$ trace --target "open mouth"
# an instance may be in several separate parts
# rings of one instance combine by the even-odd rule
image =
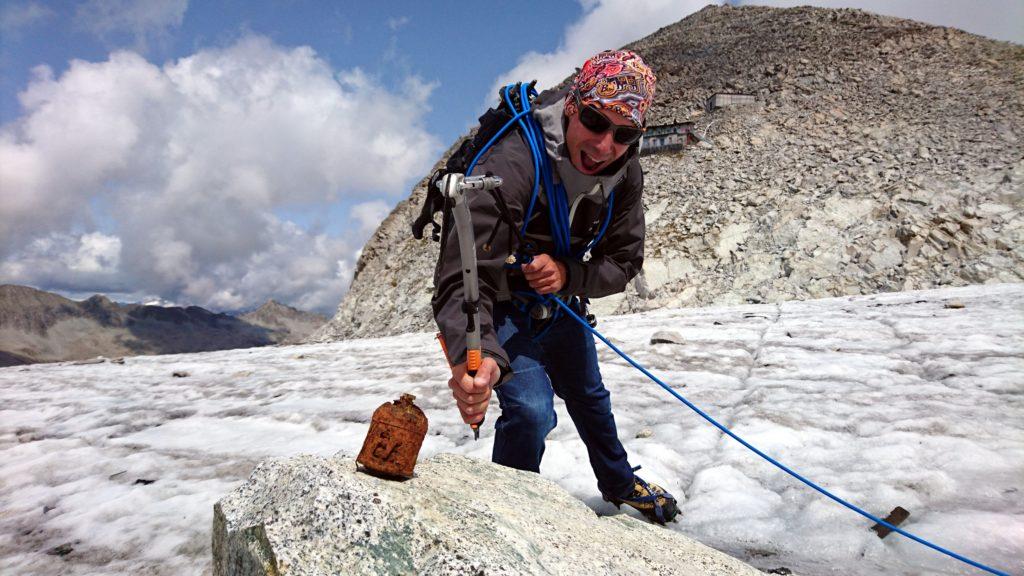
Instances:
[[[589,155],[584,151],[580,151],[581,164],[584,170],[588,172],[594,172],[601,166],[602,162],[596,161]]]

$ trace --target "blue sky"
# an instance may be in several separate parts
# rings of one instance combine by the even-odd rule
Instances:
[[[382,2],[111,0],[72,2],[4,0],[0,10],[0,283],[26,284],[80,298],[98,291],[124,301],[159,301],[228,310],[250,309],[270,297],[304,308],[332,312],[347,288],[361,246],[378,224],[451,143],[468,128],[505,80],[538,78],[542,87],[564,78],[590,54],[638,39],[703,7],[707,2],[691,0],[581,0],[577,2]],[[901,2],[819,0],[816,5],[859,7],[1021,42],[1024,2],[1014,1],[905,0]],[[763,3],[784,6],[807,3],[777,0]]]
[[[529,51],[551,52],[559,45],[565,26],[583,14],[582,5],[572,1],[487,3],[467,1],[433,2],[317,2],[300,0],[262,3],[238,1],[188,3],[180,24],[145,27],[143,35],[122,27],[102,34],[83,22],[82,2],[55,2],[37,3],[50,11],[15,33],[0,35],[0,122],[8,123],[21,114],[16,94],[26,86],[33,66],[47,64],[59,75],[72,59],[103,61],[111,50],[124,48],[142,51],[151,62],[161,63],[190,55],[203,47],[230,45],[244,35],[262,35],[282,46],[310,46],[335,69],[359,67],[391,87],[411,73],[442,86],[431,98],[431,114],[426,118],[427,128],[449,142],[463,132],[491,81],[515,65],[518,58]],[[494,42],[495,35],[513,22],[501,42]],[[32,3],[5,2],[5,8]]]
[[[59,76],[73,59],[102,62],[112,50],[129,49],[142,53],[150,62],[161,63],[186,57],[205,47],[229,45],[248,35],[263,36],[282,46],[309,46],[336,70],[359,67],[392,90],[411,74],[438,86],[427,104],[430,112],[423,117],[425,129],[446,143],[454,141],[476,117],[489,82],[514,65],[518,57],[531,50],[547,52],[557,48],[565,25],[581,15],[582,5],[568,1],[543,3],[544,10],[524,9],[522,4],[510,2],[490,4],[466,1],[435,3],[413,2],[318,2],[298,0],[266,3],[236,1],[189,3],[178,23],[140,27],[124,26],[97,33],[97,27],[84,23],[86,5],[80,2],[46,2],[39,18],[18,32],[0,35],[0,124],[15,121],[23,113],[17,95],[28,84],[34,67],[45,63]],[[308,227],[322,228],[337,236],[349,223],[349,212],[354,202],[344,197],[328,204],[281,206],[274,213]],[[502,42],[493,42],[496,30],[506,22],[518,22],[518,27]],[[115,227],[104,211],[94,211],[100,230],[109,232]]]

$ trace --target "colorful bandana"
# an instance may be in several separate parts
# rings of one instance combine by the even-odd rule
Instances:
[[[653,72],[636,53],[626,50],[613,51],[609,50],[600,53],[587,60],[572,82],[572,90],[578,92],[582,104],[595,106],[600,109],[612,111],[631,121],[639,128],[643,128],[645,124],[645,115],[653,100],[655,90],[656,78]],[[578,112],[575,100],[571,94],[565,100],[565,115],[570,116]]]

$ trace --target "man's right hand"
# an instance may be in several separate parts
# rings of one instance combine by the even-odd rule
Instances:
[[[465,362],[452,367],[452,376],[448,384],[452,391],[463,420],[467,424],[474,424],[482,421],[487,409],[493,387],[500,377],[501,371],[494,359],[489,357],[484,357],[474,379],[467,374]]]

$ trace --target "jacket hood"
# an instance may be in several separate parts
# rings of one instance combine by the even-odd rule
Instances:
[[[564,116],[564,98],[569,94],[569,86],[558,90],[549,90],[539,95],[535,101],[534,117],[539,123],[544,134],[547,154],[554,160],[555,176],[565,187],[568,201],[570,205],[582,194],[602,204],[606,201],[612,189],[625,178],[629,160],[638,153],[636,147],[632,147],[613,166],[596,175],[588,175],[581,172],[571,163],[565,141],[565,135],[567,120]]]

